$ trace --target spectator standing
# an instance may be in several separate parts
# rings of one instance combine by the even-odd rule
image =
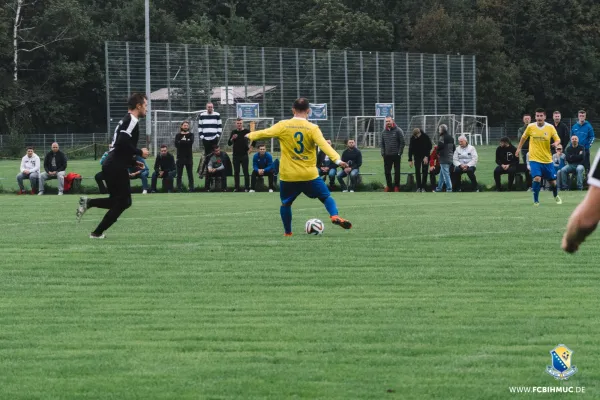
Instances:
[[[232,152],[234,176],[234,192],[241,191],[240,186],[240,166],[244,175],[244,189],[247,193],[249,189],[249,152],[256,143],[251,144],[245,136],[251,131],[243,128],[243,122],[242,118],[237,118],[236,123],[236,129],[232,131],[228,142],[229,146],[232,146]]]
[[[354,192],[359,174],[359,170],[362,164],[362,153],[356,146],[356,141],[350,138],[347,142],[347,149],[343,153],[341,157],[342,162],[347,162],[348,166],[340,171],[337,176],[338,181],[343,192]],[[344,180],[348,175],[350,178],[350,184],[348,188]]]
[[[385,192],[391,192],[389,191],[400,192],[400,172],[401,158],[405,145],[405,141],[403,132],[395,123],[392,117],[387,116],[385,120],[386,127],[382,133],[381,142],[381,155],[384,160],[384,171],[386,179],[386,183]],[[394,185],[392,190],[392,183],[391,174],[392,166],[394,169]]]
[[[443,124],[438,127],[439,139],[436,152],[439,159],[440,167],[440,178],[435,192],[441,192],[444,185],[446,185],[446,192],[452,192],[453,189],[450,168],[453,164],[453,159],[455,148],[454,138],[449,134],[447,125]]]
[[[430,138],[424,131],[419,128],[415,128],[412,133],[409,144],[409,152],[408,159],[411,168],[415,166],[415,171],[417,187],[417,192],[426,192],[425,188],[427,180],[429,161],[429,156],[432,150],[432,143]],[[413,155],[416,161],[413,164]]]
[[[46,154],[44,161],[44,166],[45,172],[41,173],[40,177],[39,190],[38,195],[44,195],[45,183],[46,180],[57,179],[58,181],[58,195],[63,195],[65,174],[66,174],[67,163],[67,159],[64,153],[60,151],[58,143],[54,142],[51,146],[51,151]]]
[[[214,111],[214,107],[212,103],[206,103],[206,111],[201,112],[198,118],[198,131],[199,137],[202,141],[204,148],[204,154],[206,156],[212,153],[214,146],[218,145],[220,136],[222,133],[222,121],[219,113]]]
[[[561,140],[561,144],[563,148],[563,150],[567,148],[570,144],[570,136],[571,138],[569,127],[562,121],[562,117],[560,111],[554,111],[553,116],[554,126]]]
[[[38,185],[38,181],[40,176],[40,159],[38,155],[34,153],[33,147],[27,147],[27,151],[26,155],[22,158],[20,168],[20,173],[16,177],[20,190],[18,194],[20,195],[25,194],[25,189],[23,183],[23,179],[29,179],[31,184],[31,195],[35,194],[35,189]]]
[[[168,193],[171,193],[173,189],[173,181],[177,173],[175,159],[171,153],[169,153],[166,145],[162,145],[159,154],[156,158],[154,166],[154,171],[152,175],[151,193],[155,193],[157,190],[157,181],[160,177],[163,181],[163,188],[166,188]]]
[[[478,186],[475,174],[477,162],[478,162],[478,155],[476,150],[473,145],[468,144],[467,138],[464,136],[459,136],[459,145],[456,149],[453,156],[455,184],[456,183],[455,191],[461,191],[461,184],[462,174],[467,174],[472,184],[472,190],[475,192],[479,192]]]
[[[571,130],[571,136],[576,135],[579,141],[579,144],[583,146],[585,150],[584,162],[583,164],[586,171],[589,171],[590,167],[590,149],[595,139],[595,134],[592,126],[586,119],[586,110],[579,110],[578,115],[578,122],[574,124]]]
[[[496,150],[496,162],[497,166],[494,171],[494,178],[496,186],[496,191],[501,191],[501,176],[508,173],[508,190],[512,192],[515,175],[518,169],[519,159],[515,156],[516,148],[510,141],[509,137],[502,137],[500,140],[500,144]]]
[[[335,186],[335,180],[337,173],[337,165],[331,162],[330,158],[328,157],[326,153],[319,149],[317,156],[317,168],[319,172],[319,176],[326,180],[325,176],[329,178],[329,186],[330,190],[333,190]],[[325,141],[331,146],[332,143],[330,139]]]
[[[524,114],[523,119],[523,126],[520,127],[518,131],[518,140],[520,141],[521,138],[523,134],[531,122],[531,115],[529,114]],[[524,164],[527,164],[526,158],[527,154],[529,151],[529,137],[524,144],[521,150],[522,159]]]
[[[559,171],[561,190],[567,190],[569,174],[576,173],[577,179],[577,190],[583,190],[583,177],[585,168],[584,165],[586,149],[580,144],[577,136],[573,135],[571,139],[571,145],[566,150],[566,154],[565,158],[568,165],[565,166]]]
[[[258,176],[267,176],[269,185],[269,192],[273,192],[274,190],[273,180],[274,176],[274,172],[273,167],[274,167],[272,155],[266,151],[266,147],[263,143],[258,146],[258,153],[255,154],[253,158],[253,168],[251,184],[251,188],[250,192],[254,193],[256,189],[256,182]]]
[[[193,167],[193,152],[194,134],[189,132],[189,121],[183,121],[180,126],[180,132],[175,137],[175,143],[177,158],[177,185],[179,193],[183,191],[182,180],[183,170],[185,166],[188,178],[188,188],[189,192],[193,192],[194,188]]]

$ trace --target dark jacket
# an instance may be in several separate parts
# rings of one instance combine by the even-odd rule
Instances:
[[[456,149],[454,139],[448,132],[446,132],[440,136],[437,147],[437,152],[439,159],[440,164],[453,164],[453,157],[455,149]]]
[[[273,160],[272,155],[268,152],[266,152],[264,157],[260,157],[260,153],[256,153],[253,157],[253,169],[254,171],[258,171],[260,169],[264,169],[264,171],[268,173],[272,170],[273,166]]]
[[[232,155],[235,157],[240,157],[247,156],[250,147],[248,139],[245,138],[245,135],[250,133],[250,130],[246,129],[238,130],[237,129],[232,131],[230,137],[228,141],[229,146],[232,146]],[[235,140],[231,138],[237,133],[237,137]],[[252,142],[252,146],[255,146],[256,142]]]
[[[413,161],[413,154],[417,161],[421,162],[424,157],[429,157],[432,150],[432,144],[431,140],[427,134],[421,130],[421,135],[418,137],[411,135],[409,145],[408,162]]]
[[[323,151],[319,150],[319,151],[317,155],[317,168],[326,167],[331,168],[335,168],[338,166],[337,165],[333,163]]]
[[[561,140],[561,144],[563,148],[564,149],[568,149],[567,148],[570,144],[570,130],[568,126],[563,122],[562,121],[557,125],[553,123],[553,125],[557,131],[558,134]],[[553,145],[552,147],[551,145],[552,149],[554,149]]]
[[[528,125],[524,125],[518,129],[518,140],[520,141]],[[522,149],[527,150],[529,149],[529,137],[525,142],[522,147]]]
[[[405,146],[405,141],[403,132],[396,124],[390,129],[384,129],[381,139],[381,156],[392,155],[398,155],[402,156],[403,151]]]
[[[45,156],[44,161],[44,168],[46,172],[57,172],[66,171],[67,165],[67,159],[64,153],[59,150],[55,154],[52,150]],[[56,167],[52,167],[52,161],[53,157],[55,160]]]
[[[156,158],[154,166],[154,170],[157,172],[163,171],[167,172],[175,170],[176,166],[174,157],[171,153],[167,152],[167,154],[163,157],[160,153]]]
[[[193,152],[192,148],[194,141],[194,134],[190,132],[184,135],[180,131],[175,137],[175,146],[177,150],[177,160],[182,162],[186,162],[193,163]]]
[[[499,146],[496,150],[496,163],[498,166],[505,165],[515,165],[519,164],[519,159],[515,156],[516,148],[512,145],[507,146],[509,147],[505,147]]]
[[[197,168],[197,172],[202,179],[207,173],[208,164],[213,156],[212,153],[205,157],[201,157]],[[233,170],[231,160],[226,152],[222,151],[220,153],[221,157],[221,161],[225,168],[226,176],[233,176]]]
[[[342,153],[341,159],[343,162],[347,162],[349,166],[352,170],[359,169],[362,164],[362,153],[358,148],[354,147],[353,149],[348,148]]]
[[[585,148],[579,143],[577,147],[569,146],[566,149],[565,156],[566,154],[566,160],[569,165],[582,165],[584,161]]]

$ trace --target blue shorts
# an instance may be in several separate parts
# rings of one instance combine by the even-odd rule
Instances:
[[[555,167],[553,163],[543,163],[532,161],[530,161],[530,166],[531,170],[530,173],[532,178],[538,176],[550,181],[556,180],[557,178],[556,171]]]
[[[330,192],[326,184],[321,178],[318,178],[310,181],[290,182],[280,181],[280,197],[283,205],[291,205],[298,196],[303,193],[310,198],[318,198],[323,200],[330,196]]]

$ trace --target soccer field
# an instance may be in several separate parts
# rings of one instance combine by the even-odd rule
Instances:
[[[560,251],[560,240],[569,214],[584,196],[579,192],[563,192],[564,205],[557,206],[548,192],[541,192],[541,207],[533,208],[530,193],[373,193],[335,194],[342,216],[351,220],[355,227],[348,232],[330,224],[321,202],[300,198],[294,206],[294,238],[284,238],[278,210],[278,193],[134,195],[134,204],[100,242],[87,238],[103,214],[101,210],[91,209],[80,224],[75,223],[76,196],[0,196],[2,265],[0,273],[0,399],[60,398],[217,399],[284,398],[340,399],[417,398],[476,399],[514,398],[510,386],[585,386],[585,398],[599,398],[600,367],[599,234],[594,235],[574,257]],[[562,342],[574,351],[572,361],[579,371],[566,382],[556,381],[544,371],[551,362],[549,351]],[[327,221],[323,237],[302,234],[303,222],[313,217]]]

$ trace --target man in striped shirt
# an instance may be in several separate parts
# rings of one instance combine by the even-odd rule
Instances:
[[[206,111],[202,112],[198,117],[198,131],[199,137],[202,141],[204,148],[204,152],[205,156],[211,154],[214,146],[218,145],[220,136],[222,132],[222,123],[220,114],[214,111],[214,107],[212,103],[206,103]]]

